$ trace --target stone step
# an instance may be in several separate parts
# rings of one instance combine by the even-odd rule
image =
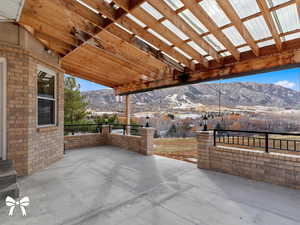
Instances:
[[[7,169],[12,168],[13,165],[12,160],[0,160],[0,171],[3,170]]]
[[[12,169],[8,169],[2,170],[0,172],[0,190],[5,188],[17,182],[17,174],[15,170],[15,169],[10,168]]]
[[[17,199],[19,196],[19,188],[17,183],[16,183],[14,184],[13,184],[5,188],[0,190],[0,207],[1,207],[5,205],[5,200],[7,196],[9,196],[15,199]]]

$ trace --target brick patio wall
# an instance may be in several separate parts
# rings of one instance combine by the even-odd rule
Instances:
[[[262,181],[298,189],[300,189],[300,156],[280,153],[275,152],[267,153],[260,151],[239,148],[218,146],[214,147],[213,144],[213,134],[209,132],[198,132],[198,168],[207,169],[230,174],[240,176],[259,181]]]
[[[7,159],[12,159],[18,175],[27,175],[32,173],[47,166],[63,157],[63,119],[64,115],[63,108],[64,97],[63,88],[63,84],[64,71],[59,68],[59,57],[53,53],[49,54],[41,43],[33,38],[31,35],[18,25],[10,23],[0,23],[0,30],[4,32],[0,36],[0,57],[4,57],[7,62]],[[42,128],[37,128],[37,68],[38,64],[57,72],[57,125],[52,127]]]
[[[102,126],[102,133],[96,134],[77,135],[73,136],[65,136],[64,140],[65,144],[65,149],[70,150],[80,148],[108,145],[114,146],[145,155],[151,155],[153,152],[153,142],[154,128],[140,128],[141,136],[126,135],[114,134],[109,133],[109,126]]]
[[[67,136],[64,137],[65,150],[69,150],[88,147],[93,147],[97,146],[106,145],[106,136],[105,138],[102,134],[96,133],[98,134],[87,134],[83,135]]]
[[[107,144],[110,145],[126,149],[127,150],[139,153],[141,153],[141,140],[142,138],[138,136],[132,136],[117,134],[110,134],[108,135]]]

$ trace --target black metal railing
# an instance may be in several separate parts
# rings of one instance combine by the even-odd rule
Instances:
[[[252,131],[232,130],[228,130],[214,129],[214,147],[217,143],[231,145],[244,146],[261,149],[264,149],[265,152],[269,152],[269,150],[283,150],[287,151],[300,152],[300,133],[284,133],[268,132]],[[299,139],[294,138],[299,136]]]
[[[102,129],[104,125],[109,126],[109,132],[112,133],[127,135],[127,131],[130,131],[130,134],[139,136],[140,134],[139,129],[144,126],[138,125],[116,124],[67,124],[69,125],[64,125],[64,135],[87,134],[85,133],[102,133]]]
[[[64,135],[73,135],[77,134],[92,133],[102,133],[102,124],[69,124],[65,124],[64,127]]]
[[[126,135],[128,130],[129,132],[130,130],[130,134],[133,135],[140,136],[140,128],[144,127],[140,125],[135,125],[119,124],[110,124],[109,127],[110,133],[114,133]]]

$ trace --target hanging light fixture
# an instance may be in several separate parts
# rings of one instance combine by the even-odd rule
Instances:
[[[207,128],[208,120],[208,116],[205,114],[202,119],[203,119],[204,127],[203,126],[203,131],[208,131],[208,126]]]
[[[150,117],[148,115],[146,118],[146,123],[145,127],[150,127]]]

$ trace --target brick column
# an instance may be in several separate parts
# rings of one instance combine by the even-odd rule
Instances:
[[[105,142],[106,144],[110,144],[108,138],[109,132],[110,134],[110,129],[109,125],[102,125],[102,136],[105,138]]]
[[[205,169],[210,169],[210,161],[209,152],[209,148],[213,146],[213,132],[211,131],[198,131],[197,133],[198,151],[198,168]]]
[[[146,155],[152,155],[153,153],[153,145],[154,145],[153,141],[154,137],[153,138],[155,129],[151,128],[140,128],[141,140],[141,146],[140,153]]]

